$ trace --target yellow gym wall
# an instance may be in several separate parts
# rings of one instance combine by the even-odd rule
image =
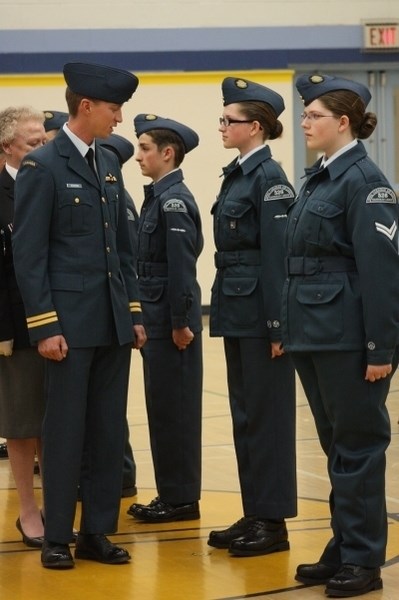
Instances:
[[[224,150],[218,128],[218,119],[222,112],[221,82],[225,76],[243,77],[267,85],[282,95],[285,101],[286,109],[280,118],[284,126],[283,137],[271,142],[272,155],[283,165],[289,179],[293,182],[293,82],[293,73],[287,70],[277,71],[167,73],[137,73],[141,83],[132,99],[123,106],[123,122],[114,131],[137,144],[132,121],[137,113],[152,113],[178,120],[195,129],[200,137],[200,145],[186,156],[182,165],[186,183],[193,193],[201,210],[205,243],[198,265],[198,275],[202,290],[202,302],[206,307],[210,301],[210,290],[214,275],[213,254],[214,250],[210,210],[220,187],[222,167],[228,164],[237,154],[235,150]],[[64,98],[65,84],[62,75],[0,75],[0,111],[10,105],[28,104],[44,110],[67,110]],[[134,157],[122,168],[126,187],[134,199],[139,211],[142,201],[142,186],[150,181],[142,176]]]

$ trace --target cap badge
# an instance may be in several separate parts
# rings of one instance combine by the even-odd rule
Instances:
[[[309,79],[311,83],[316,84],[322,83],[324,81],[324,77],[320,75],[312,75]]]
[[[246,89],[248,87],[248,83],[245,81],[241,79],[237,79],[235,82],[236,87],[240,89]]]
[[[156,115],[152,114],[148,114],[145,116],[145,120],[148,121],[153,121],[157,119],[158,117]]]
[[[45,111],[44,114],[45,119],[51,119],[55,116],[54,115],[53,113],[49,111]]]

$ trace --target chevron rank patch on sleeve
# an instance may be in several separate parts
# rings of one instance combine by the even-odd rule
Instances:
[[[392,241],[394,238],[398,229],[398,224],[394,221],[390,227],[386,226],[381,223],[377,222],[375,222],[376,231],[380,233],[381,233],[387,237]]]

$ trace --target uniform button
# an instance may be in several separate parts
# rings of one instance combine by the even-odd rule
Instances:
[[[108,245],[106,248],[107,253],[110,253],[111,251],[110,247]]]
[[[323,294],[320,292],[319,291],[316,295],[316,298],[320,300],[322,298]]]
[[[75,197],[74,201],[76,205],[77,204],[80,203],[80,198],[79,197]]]
[[[108,277],[111,278],[112,278],[112,272],[108,272]]]
[[[103,197],[101,199],[103,203],[106,203],[106,199],[107,198]]]
[[[105,222],[104,224],[105,228],[108,228],[109,226],[108,222]]]

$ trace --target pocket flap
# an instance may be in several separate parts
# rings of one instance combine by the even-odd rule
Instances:
[[[144,221],[142,228],[142,231],[146,233],[153,233],[155,230],[157,226],[157,222],[153,221]]]
[[[229,202],[225,207],[223,205],[222,214],[234,219],[241,218],[244,214],[250,210],[252,206],[251,204],[247,204],[235,202]]]
[[[140,285],[140,300],[147,302],[156,302],[162,297],[164,289],[164,285],[160,284],[149,286]]]
[[[258,282],[258,278],[238,277],[232,277],[228,278],[224,278],[222,288],[223,293],[227,296],[247,296],[254,292]]]
[[[316,215],[320,217],[329,218],[333,218],[337,216],[343,212],[343,207],[333,204],[329,202],[321,201],[316,202],[312,203],[307,206],[307,210],[311,213]]]
[[[301,304],[311,304],[309,305],[325,304],[330,302],[343,290],[343,283],[337,283],[335,284],[303,284],[298,286],[296,297]]]
[[[50,273],[50,283],[51,289],[55,290],[72,291],[76,291],[80,292],[83,291],[84,285],[84,280],[83,276],[79,274],[67,273]]]

